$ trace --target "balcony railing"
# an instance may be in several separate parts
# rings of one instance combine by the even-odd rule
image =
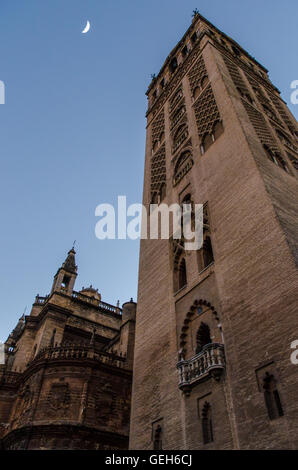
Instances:
[[[5,385],[9,385],[17,383],[21,375],[19,372],[6,371],[4,366],[3,365],[0,369],[0,386]]]
[[[225,364],[224,345],[217,343],[211,343],[213,344],[206,345],[200,353],[188,360],[183,360],[178,362],[177,366],[179,373],[179,388],[183,390],[189,390],[193,384],[194,384],[210,375],[218,380],[220,376],[225,368]]]
[[[73,291],[72,296],[72,298],[88,303],[106,312],[113,313],[114,313],[120,316],[122,311],[120,307],[117,307],[107,303],[100,301],[93,297],[90,297],[79,292]],[[35,304],[41,305],[45,305],[49,298],[49,296],[42,297],[38,295],[37,295],[35,299]],[[61,292],[66,292],[66,290],[62,288],[61,287]]]
[[[49,296],[42,297],[38,295],[37,295],[35,299],[35,303],[40,305],[44,305],[48,299]]]
[[[122,313],[120,308],[104,302],[100,301],[98,302],[94,297],[90,297],[79,292],[73,291],[72,297],[79,300],[92,304],[96,303],[96,306],[102,310],[109,312],[118,314],[118,315]]]
[[[60,359],[65,360],[82,360],[89,359],[94,360],[98,362],[119,368],[126,369],[127,365],[126,356],[119,356],[115,354],[104,352],[96,349],[92,346],[85,346],[79,345],[73,344],[75,345],[64,345],[51,347],[47,347],[38,352],[36,356],[26,365],[30,366],[40,360],[47,360],[47,361]]]

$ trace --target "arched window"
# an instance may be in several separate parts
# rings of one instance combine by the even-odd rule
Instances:
[[[159,143],[160,145],[163,140],[164,138],[164,132],[161,132],[159,136]]]
[[[264,149],[266,153],[268,158],[274,163],[276,164],[276,162],[273,151],[266,145],[264,145]]]
[[[193,100],[196,100],[197,99],[199,95],[201,90],[199,86],[195,87],[195,88],[193,92]]]
[[[208,81],[208,77],[206,74],[201,80],[201,89],[202,89],[207,85],[209,80]]]
[[[202,428],[203,442],[205,445],[210,443],[213,442],[213,428],[212,424],[211,407],[210,403],[206,401],[202,410]]]
[[[61,283],[62,290],[63,289],[67,289],[69,285],[71,279],[70,276],[66,275],[65,274]]]
[[[196,348],[196,354],[197,354],[202,351],[203,347],[212,342],[210,334],[210,330],[209,326],[206,323],[202,322],[201,323],[197,333],[196,340],[197,345]]]
[[[192,155],[190,151],[186,149],[179,157],[175,165],[174,172],[174,183],[177,184],[188,172],[192,167],[193,165]]]
[[[236,46],[232,46],[232,49],[235,55],[237,56],[241,56],[241,52],[240,51]]]
[[[289,172],[288,168],[285,161],[284,160],[280,154],[276,153],[275,156],[275,158],[279,167],[283,169],[284,171]]]
[[[166,193],[166,185],[167,184],[163,183],[162,184],[160,187],[160,194],[159,196],[160,202],[163,201],[164,197],[165,199]]]
[[[183,134],[187,128],[186,124],[181,124],[183,125],[180,125],[175,133],[174,138],[174,144],[177,140],[181,139],[180,138]]]
[[[284,415],[279,393],[277,389],[277,383],[274,375],[267,372],[263,380],[263,386],[265,403],[267,408],[269,419],[273,420]]]
[[[208,267],[208,266],[214,262],[213,252],[212,247],[211,238],[208,236],[207,236],[204,241],[203,246],[203,254],[204,268]]]
[[[175,56],[171,61],[170,66],[170,70],[172,74],[176,69],[178,66],[177,58]]]
[[[296,170],[298,171],[298,159],[291,154],[287,153],[287,155],[288,157],[295,169]]]
[[[190,193],[186,194],[183,198],[183,199],[181,203],[182,209],[183,207],[183,205],[191,205],[192,207],[193,203],[192,201],[191,194]]]
[[[153,143],[152,149],[152,153],[155,153],[159,145],[159,143],[156,139]]]
[[[211,237],[211,229],[210,220],[208,205],[206,202],[203,209],[203,244],[202,248],[198,250],[197,255],[198,266],[200,273],[204,270],[209,266],[214,263],[214,258]]]
[[[221,121],[216,121],[212,129],[211,133],[206,133],[203,137],[201,143],[201,154],[203,155],[215,141],[223,132],[224,129]]]
[[[206,152],[213,143],[214,141],[211,134],[205,134],[205,135],[202,140],[201,149],[202,156],[205,152]]]
[[[223,132],[223,127],[222,122],[218,121],[214,123],[212,134],[215,141]]]
[[[288,137],[282,132],[278,129],[276,129],[276,132],[278,136],[280,141],[284,144],[291,147],[291,143]]]
[[[182,143],[188,136],[188,130],[187,123],[186,125],[185,123],[178,127],[178,128],[174,136],[173,141],[173,151],[175,152]]]
[[[162,429],[160,425],[158,425],[154,433],[154,450],[162,450]]]
[[[274,163],[285,171],[289,173],[289,170],[287,165],[285,161],[279,153],[275,152],[274,152],[266,145],[264,145],[264,149],[266,153],[268,158]]]
[[[181,289],[187,285],[187,280],[186,265],[185,258],[183,257],[179,265],[179,270],[178,272],[179,276],[178,281],[178,289]]]
[[[154,192],[151,197],[151,204],[158,204],[158,193],[156,192]]]

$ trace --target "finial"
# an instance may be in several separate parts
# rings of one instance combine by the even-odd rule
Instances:
[[[153,81],[156,77],[156,74],[154,73],[152,75],[151,73],[151,78]]]
[[[25,319],[25,313],[27,309],[27,306],[26,306],[22,315],[20,319],[20,320],[24,321]]]
[[[75,249],[76,241],[77,240],[74,240],[73,245],[73,247],[71,248]]]
[[[133,302],[133,298],[131,296],[130,302]]]
[[[198,9],[196,7],[193,11],[192,16],[192,18],[195,18],[199,13]]]
[[[116,306],[119,308],[120,304],[120,301],[118,299],[117,302]]]

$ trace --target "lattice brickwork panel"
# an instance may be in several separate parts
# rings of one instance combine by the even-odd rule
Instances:
[[[213,127],[216,122],[221,120],[220,115],[215,99],[211,85],[209,85],[205,90],[199,97],[194,105],[195,114],[199,136],[203,137],[206,133],[211,134]]]
[[[158,191],[159,191],[160,187],[162,183],[166,183],[166,168],[165,149],[165,145],[163,145],[157,153],[152,157],[151,164],[151,192]]]
[[[251,122],[261,142],[269,147],[270,149],[278,151],[278,146],[277,148],[276,142],[268,127],[266,122],[262,114],[257,109],[252,106],[246,101],[242,100],[244,106]]]
[[[172,114],[173,111],[180,103],[183,97],[183,93],[181,85],[175,92],[171,98],[170,100],[169,109]]]
[[[272,93],[270,93],[270,97],[275,107],[279,113],[284,122],[287,126],[291,132],[296,131],[297,133],[297,124],[292,121],[284,109],[283,106],[278,97],[277,97]]]
[[[269,118],[272,119],[282,127],[284,127],[283,124],[276,113],[271,101],[269,99],[266,95],[262,88],[256,80],[248,74],[246,72],[246,76],[249,82],[253,88],[255,92],[259,102],[264,106],[265,106],[265,111]]]
[[[174,111],[170,116],[170,125],[172,131],[176,126],[177,124],[182,122],[182,120],[186,120],[186,112],[185,99],[183,98],[180,102],[179,106],[176,107]]]
[[[238,66],[232,62],[223,54],[222,56],[227,67],[231,77],[236,87],[238,87],[246,93],[249,94],[249,91],[243,79],[239,70]]]
[[[161,134],[165,132],[165,120],[164,111],[162,108],[162,110],[159,114],[155,119],[152,124],[152,147],[155,141],[159,141],[160,139]]]
[[[202,79],[205,77],[209,78],[208,77],[207,70],[205,66],[204,60],[202,54],[190,71],[188,75],[189,82],[192,94],[196,88],[201,86]]]

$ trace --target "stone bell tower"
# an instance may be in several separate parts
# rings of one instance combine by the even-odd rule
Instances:
[[[297,123],[276,88],[269,79],[267,70],[237,43],[195,11],[192,24],[170,54],[148,89],[147,133],[143,204],[149,209],[149,204],[204,204],[204,223],[203,246],[197,251],[186,251],[183,240],[141,240],[130,441],[130,449],[275,449],[298,448],[298,424],[297,403],[298,367],[290,362],[291,343],[298,338],[297,293],[297,212]]]
[[[58,270],[55,276],[54,275],[54,280],[51,293],[55,291],[62,291],[69,295],[72,293],[77,275],[77,267],[75,261],[75,255],[76,253],[73,246],[72,248],[68,253],[67,257],[62,265]]]

